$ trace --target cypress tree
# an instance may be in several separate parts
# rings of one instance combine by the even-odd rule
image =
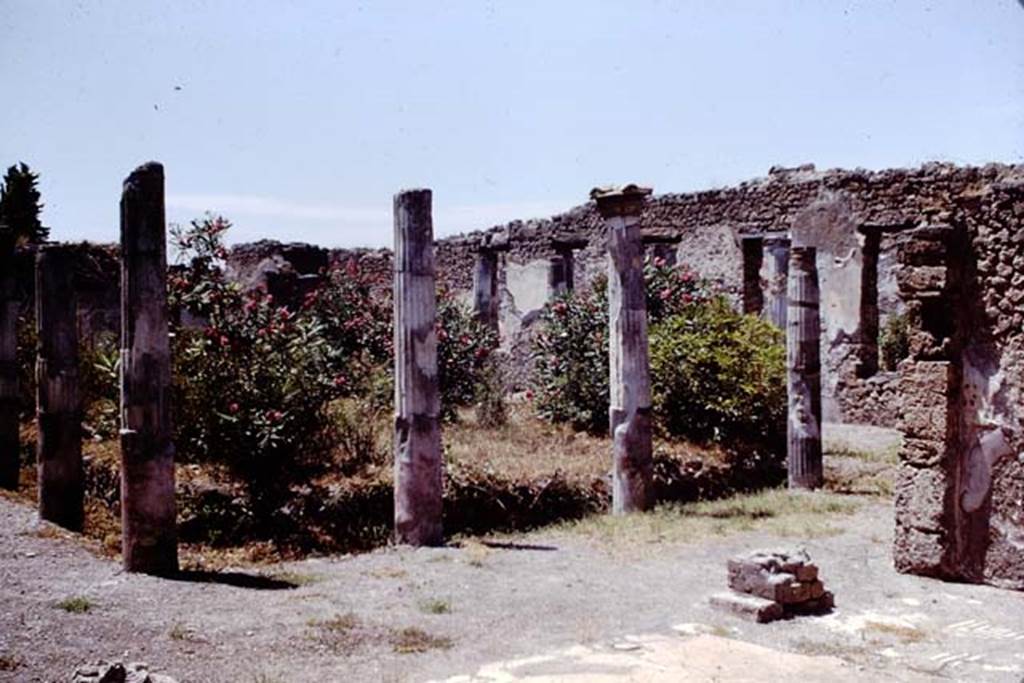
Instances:
[[[37,188],[38,174],[33,172],[24,162],[8,168],[0,188],[0,224],[6,224],[7,228],[12,231],[14,239],[17,243],[41,243],[49,238],[49,228],[43,226],[38,218],[43,205],[40,202],[40,194]]]

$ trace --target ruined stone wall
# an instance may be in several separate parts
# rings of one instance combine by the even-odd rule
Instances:
[[[1024,178],[1014,178],[991,184],[961,198],[954,220],[966,231],[966,243],[960,256],[963,275],[959,327],[961,341],[960,374],[958,468],[956,475],[956,524],[960,568],[965,577],[1024,590],[1024,427],[1020,410],[1024,402]]]
[[[93,340],[104,333],[116,338],[120,330],[120,309],[119,250],[116,245],[84,243],[68,244],[74,264],[74,280],[78,302],[78,334],[82,340]],[[18,250],[15,261],[16,274],[22,310],[30,313],[34,308],[34,296],[36,247],[28,246]]]
[[[993,164],[978,168],[933,163],[916,169],[819,171],[810,165],[790,169],[774,168],[767,176],[728,188],[653,197],[641,221],[644,231],[679,235],[678,260],[719,283],[739,306],[742,289],[742,234],[791,233],[795,244],[817,247],[822,300],[823,412],[826,420],[894,426],[897,418],[890,407],[896,375],[864,370],[864,353],[871,353],[863,338],[860,292],[864,268],[863,238],[858,229],[868,224],[882,231],[877,260],[877,305],[881,323],[904,308],[896,287],[896,252],[901,232],[912,226],[948,222],[955,216],[975,216],[983,206],[977,199],[996,186],[1024,177],[1024,166]],[[583,237],[588,245],[576,254],[574,280],[582,288],[606,269],[603,226],[592,202],[546,219],[516,221],[469,234],[437,240],[438,282],[470,302],[476,247],[486,234],[507,236],[511,249],[500,257],[499,330],[506,348],[516,350],[513,356],[526,363],[529,330],[550,295],[548,276],[555,251],[552,238]],[[385,283],[391,278],[389,250],[325,250],[307,245],[277,245],[265,242],[234,247],[228,260],[240,280],[254,280],[250,273],[291,267],[301,274],[313,272],[302,264],[354,260],[364,269],[370,268]]]

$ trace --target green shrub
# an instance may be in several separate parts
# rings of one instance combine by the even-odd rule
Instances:
[[[347,378],[337,373],[338,363],[319,319],[278,306],[271,295],[258,291],[247,295],[222,275],[222,234],[231,226],[226,220],[211,217],[171,231],[173,241],[190,259],[190,265],[170,282],[171,306],[186,309],[208,323],[203,329],[178,328],[174,340],[174,360],[176,445],[183,460],[206,460],[226,465],[246,486],[257,518],[266,522],[287,496],[289,485],[324,465],[336,439],[328,412],[329,402],[343,392]]]
[[[608,329],[606,296],[602,287],[592,291],[566,293],[544,308],[540,318],[541,331],[534,339],[532,348],[534,363],[533,385],[536,391],[536,410],[540,416],[554,422],[565,422],[580,430],[599,432],[607,429],[609,398],[608,369]]]
[[[100,440],[115,438],[118,434],[120,414],[119,403],[120,384],[119,379],[120,353],[116,336],[111,333],[105,333],[82,345],[79,358],[80,393],[82,401],[85,432]]]
[[[375,422],[391,406],[393,341],[391,301],[351,263],[327,271],[319,288],[308,295],[297,310],[289,309],[262,290],[246,293],[225,278],[223,236],[231,224],[222,218],[210,216],[185,228],[174,226],[171,237],[187,265],[168,280],[173,321],[185,310],[206,324],[202,329],[177,327],[173,343],[176,443],[182,460],[203,461],[224,465],[246,485],[256,518],[266,522],[288,497],[290,486],[334,463],[348,470],[382,460],[382,446],[374,441],[381,429]],[[439,297],[437,322],[439,378],[444,416],[453,420],[457,407],[474,402],[487,359],[496,342],[493,333],[479,324],[465,307],[443,294]],[[330,455],[340,444],[340,462],[332,463]]]
[[[905,314],[896,314],[888,317],[881,332],[879,340],[879,350],[883,369],[890,371],[896,370],[898,362],[909,356],[909,323]]]
[[[493,330],[477,320],[470,309],[446,291],[440,291],[437,300],[438,376],[441,397],[442,418],[451,421],[457,419],[457,407],[472,405],[478,397],[485,367],[491,353],[497,345],[497,338]]]
[[[784,348],[781,332],[757,318],[736,313],[710,282],[699,278],[685,265],[671,267],[656,259],[645,264],[651,345],[651,368],[655,424],[664,434],[701,441],[761,443],[775,449],[781,447],[785,412]],[[534,385],[538,415],[594,432],[607,429],[609,395],[608,384],[608,326],[605,288],[599,284],[593,291],[569,293],[549,304],[541,314],[541,329],[534,341]]]
[[[685,312],[674,315],[652,327],[650,344],[653,404],[658,426],[667,434],[699,442],[744,442],[770,445],[774,450],[782,446],[785,432],[786,391],[785,382],[785,351],[782,333],[764,320],[735,312],[724,298],[717,297],[690,306]]]

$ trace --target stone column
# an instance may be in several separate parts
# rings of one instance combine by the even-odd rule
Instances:
[[[500,303],[499,288],[499,254],[508,251],[510,246],[507,240],[497,240],[488,235],[481,243],[478,248],[474,274],[474,312],[478,320],[496,332],[499,328],[499,307]]]
[[[613,513],[619,514],[650,509],[653,503],[651,405],[646,299],[643,271],[643,250],[640,225],[640,216],[651,189],[630,185],[623,189],[596,189],[590,193],[608,228],[609,277],[608,294],[610,341],[610,406],[609,417],[613,443]]]
[[[574,252],[588,246],[589,241],[583,237],[564,236],[553,238],[551,242],[557,256],[552,261],[552,289],[558,289],[560,293],[573,291],[575,287],[575,261]],[[562,259],[556,265],[556,258]]]
[[[910,230],[898,250],[897,286],[907,308],[911,356],[899,363],[899,428],[904,434],[895,486],[895,506],[894,565],[899,572],[951,578],[958,577],[956,520],[958,516],[956,486],[961,437],[959,404],[962,371],[955,327],[955,281],[948,267],[954,231],[945,225]]]
[[[762,287],[761,272],[763,261],[763,237],[759,235],[750,235],[742,237],[742,270],[743,282],[742,297],[743,313],[754,315],[761,315],[764,308],[764,293]]]
[[[121,353],[121,484],[123,558],[126,571],[156,574],[173,574],[178,569],[175,494],[174,451],[171,416],[171,379],[166,297],[166,256],[163,166],[151,161],[136,169],[124,182],[121,204],[121,293],[122,315]]]
[[[36,378],[37,382],[37,470],[38,502],[40,517],[74,531],[81,531],[83,522],[84,481],[81,451],[81,410],[79,394],[77,312],[74,276],[74,252],[62,247],[46,247],[37,254],[35,281],[37,344]]]
[[[552,300],[557,297],[565,294],[569,290],[567,274],[566,261],[563,254],[557,254],[549,258],[548,285],[548,299]]]
[[[490,250],[480,249],[477,253],[474,275],[474,312],[478,320],[492,329],[497,329],[498,317],[498,285],[497,281],[498,267],[498,256],[496,252]]]
[[[14,244],[13,231],[0,224],[0,487],[14,491],[18,488],[20,463],[19,416],[19,397],[17,355],[17,329],[18,303],[14,270]]]
[[[790,263],[790,238],[782,236],[765,236],[763,244],[765,253],[762,268],[764,283],[763,287],[764,295],[764,318],[784,331],[787,327],[787,293],[788,271]]]
[[[400,191],[394,198],[394,303],[395,365],[394,505],[396,542],[416,545],[437,545],[443,542],[442,517],[442,472],[439,392],[437,358],[435,272],[430,189]]]
[[[790,251],[788,275],[788,292],[789,306],[786,331],[787,352],[788,427],[787,431],[788,459],[788,479],[790,488],[815,489],[823,484],[821,428],[820,300],[815,247],[793,247]]]
[[[862,379],[877,374],[879,367],[879,320],[878,263],[880,252],[882,229],[877,226],[863,225],[859,228],[862,244],[861,253],[862,257],[859,336],[857,353],[858,361],[855,374]]]

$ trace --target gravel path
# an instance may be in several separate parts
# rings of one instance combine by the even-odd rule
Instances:
[[[724,561],[732,552],[794,542],[750,532],[688,544],[652,543],[634,561],[568,532],[539,532],[504,540],[513,545],[491,549],[478,544],[436,549],[386,549],[363,555],[308,560],[262,569],[304,585],[286,591],[197,581],[173,581],[123,573],[115,562],[97,557],[75,537],[53,537],[52,527],[40,524],[31,508],[0,498],[0,656],[21,664],[12,671],[0,671],[0,681],[66,681],[77,665],[101,659],[140,660],[183,681],[415,681],[473,672],[488,663],[544,653],[579,643],[609,644],[632,634],[666,634],[681,638],[710,633],[799,653],[839,657],[861,667],[865,677],[899,677],[902,672],[971,680],[1020,681],[1024,671],[1024,594],[985,587],[949,584],[895,574],[889,563],[891,508],[875,501],[851,516],[836,516],[843,533],[802,543],[819,563],[826,585],[836,593],[838,608],[831,616],[756,626],[709,609],[706,596],[724,587]],[[56,606],[60,600],[85,596],[92,607],[84,614],[70,613]],[[673,635],[672,626],[681,624],[684,635]],[[425,646],[426,652],[395,652]]]

